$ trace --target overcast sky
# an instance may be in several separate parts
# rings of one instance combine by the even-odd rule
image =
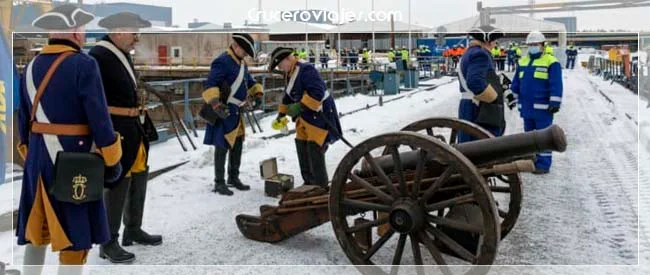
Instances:
[[[173,24],[185,27],[194,19],[220,24],[230,22],[236,25],[242,25],[248,17],[249,10],[257,10],[259,1],[261,1],[263,11],[277,11],[303,9],[307,7],[311,9],[319,9],[337,11],[337,0],[195,0],[85,0],[84,3],[113,2],[127,2],[148,4],[172,7],[172,14]],[[650,30],[650,7],[632,9],[602,10],[545,14],[536,14],[535,18],[567,16],[578,16],[578,30],[589,29],[607,29]],[[434,27],[478,14],[476,7],[476,0],[411,0],[411,23]],[[374,0],[375,10],[392,11],[400,11],[403,15],[403,21],[408,22],[409,16],[409,0]],[[357,12],[362,11],[367,12],[371,11],[373,0],[341,0],[341,9]],[[482,5],[492,7],[497,6],[526,4],[529,0],[484,0]],[[537,3],[561,2],[556,0],[537,0]]]

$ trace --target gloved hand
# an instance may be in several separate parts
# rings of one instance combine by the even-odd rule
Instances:
[[[252,108],[253,109],[257,109],[258,107],[262,105],[263,95],[263,93],[257,93],[253,96],[250,96],[249,99],[250,105]]]
[[[230,111],[227,105],[220,102],[216,102],[211,104],[217,116],[221,119],[226,119],[229,115],[230,117]]]
[[[121,163],[118,162],[117,164],[111,167],[105,167],[104,179],[106,184],[106,187],[111,188],[116,184],[119,178],[122,173],[122,168]]]
[[[518,101],[515,97],[511,90],[506,90],[505,94],[504,92],[506,98],[506,102],[509,109],[511,110],[515,107],[516,107]]]
[[[288,121],[288,119],[283,115],[278,115],[278,117],[272,121],[272,129],[276,130],[280,130],[286,127],[287,127]]]
[[[301,103],[295,103],[288,105],[287,115],[293,118],[299,116],[302,110],[302,108]]]
[[[546,110],[552,114],[554,114],[558,112],[559,112],[560,108],[559,106],[551,106]]]

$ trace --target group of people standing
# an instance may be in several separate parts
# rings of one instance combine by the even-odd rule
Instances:
[[[29,274],[40,274],[47,244],[59,252],[60,274],[81,274],[81,269],[93,244],[100,244],[100,256],[116,263],[133,262],[136,256],[121,247],[134,244],[161,245],[163,236],[149,234],[142,229],[148,174],[149,142],[156,139],[155,130],[146,110],[130,54],[139,40],[138,29],[151,26],[149,22],[132,13],[119,13],[101,20],[99,24],[110,32],[86,54],[80,50],[85,43],[84,25],[90,22],[95,16],[73,5],[61,5],[35,20],[34,26],[52,31],[48,45],[26,66],[21,88],[19,120],[20,136],[19,150],[25,162],[17,232],[18,244],[26,246],[24,265],[34,265]],[[505,132],[504,106],[516,107],[524,121],[525,132],[549,127],[562,102],[562,69],[557,59],[544,51],[545,36],[536,30],[527,35],[528,53],[517,60],[517,67],[511,86],[505,88],[496,72],[492,50],[504,33],[490,26],[483,26],[468,32],[473,39],[458,58],[461,99],[459,107],[459,117],[482,126],[497,137]],[[212,61],[202,98],[208,109],[222,114],[219,119],[207,125],[204,144],[214,146],[214,192],[224,195],[233,195],[230,187],[243,191],[251,189],[238,178],[246,131],[241,108],[249,104],[256,105],[265,93],[249,72],[245,57],[256,57],[255,42],[251,35],[234,33],[228,49]],[[278,47],[272,52],[268,70],[283,72],[287,82],[273,125],[274,129],[284,128],[292,119],[296,129],[295,143],[297,157],[304,184],[327,188],[329,181],[325,161],[325,154],[329,146],[341,138],[342,131],[335,102],[314,64],[300,61],[292,48]],[[88,181],[86,175],[80,174],[69,180],[75,184],[72,198],[64,198],[50,193],[52,186],[62,184],[54,172],[66,167],[56,161],[61,157],[61,152],[94,153],[101,155],[104,178],[98,182]],[[551,165],[551,152],[537,154],[536,173],[548,173]],[[105,191],[98,196],[85,193],[97,184]],[[472,141],[473,137],[460,131],[458,142]],[[394,60],[408,58],[408,51],[393,55]],[[125,225],[121,245],[118,241],[121,223]]]

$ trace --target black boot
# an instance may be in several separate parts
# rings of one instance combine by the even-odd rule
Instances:
[[[215,178],[214,182],[215,182],[212,192],[230,196],[233,195],[233,192],[229,190],[225,183],[225,167],[226,157],[228,150],[224,148],[215,147],[215,155],[214,164],[215,174]]]
[[[324,150],[321,146],[314,142],[308,142],[307,146],[308,148],[309,157],[312,174],[312,180],[311,184],[319,186],[326,189],[328,186],[329,181],[327,173],[325,158]]]
[[[108,243],[100,246],[100,258],[107,259],[113,263],[129,263],[135,261],[135,255],[124,250],[119,244],[117,240],[119,236],[119,232],[122,221],[122,217],[125,199],[127,195],[131,178],[124,177],[113,189],[104,189],[104,203],[106,210],[108,221],[109,229],[111,236],[111,241]]]
[[[234,194],[226,185],[224,181],[215,181],[214,187],[212,191],[212,192],[222,194],[220,195],[225,195],[230,196]]]
[[[305,186],[311,184],[312,178],[312,172],[309,157],[308,150],[307,141],[301,140],[295,140],[297,154],[301,173],[303,180]]]
[[[126,201],[124,212],[124,220],[125,228],[122,240],[122,246],[129,246],[133,244],[133,242],[146,245],[158,245],[162,244],[162,236],[158,235],[150,235],[146,232],[142,230],[142,226],[143,214],[146,196],[146,191],[148,174],[148,170],[144,172],[132,174],[132,179]]]
[[[100,250],[99,254],[100,258],[104,259],[108,259],[111,263],[132,263],[135,259],[135,255],[126,251],[121,247],[116,239],[112,239],[106,244],[100,246]]]
[[[250,190],[250,186],[243,184],[239,179],[239,169],[241,164],[241,160],[243,143],[243,137],[238,137],[233,147],[229,151],[228,159],[229,157],[228,166],[228,179],[227,183],[229,187],[230,186],[234,187],[239,190],[243,191]]]

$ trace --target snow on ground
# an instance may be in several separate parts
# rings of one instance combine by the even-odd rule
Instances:
[[[529,264],[546,265],[563,264],[634,265],[648,259],[649,248],[646,228],[650,228],[650,223],[643,221],[639,232],[637,169],[645,181],[641,199],[649,200],[647,184],[650,180],[649,165],[638,165],[638,133],[634,120],[624,115],[631,112],[627,96],[608,89],[592,79],[603,93],[610,94],[614,103],[610,103],[590,84],[590,78],[584,70],[566,71],[565,88],[562,109],[556,116],[556,123],[565,130],[569,145],[567,152],[554,155],[552,174],[540,176],[524,174],[522,213],[514,229],[501,243],[495,264]],[[160,247],[135,246],[127,249],[136,254],[138,265],[164,264],[181,265],[254,265],[261,264],[290,265],[294,264],[331,265],[349,264],[336,239],[329,223],[277,244],[262,243],[246,239],[238,231],[234,219],[238,213],[256,214],[261,204],[276,204],[277,200],[263,196],[263,182],[260,178],[258,164],[263,159],[278,157],[279,172],[296,175],[297,184],[301,183],[292,136],[264,141],[261,137],[270,134],[272,116],[260,120],[265,133],[247,136],[242,163],[241,179],[252,186],[252,191],[236,192],[231,198],[210,193],[213,176],[213,149],[202,145],[195,152],[183,153],[174,138],[155,147],[151,154],[153,168],[188,158],[189,163],[149,182],[144,228],[153,233],[163,233],[165,240]],[[414,121],[436,116],[456,116],[459,97],[458,84],[454,82],[431,91],[422,92],[384,105],[343,117],[341,121],[345,136],[353,145],[375,135],[397,130]],[[639,270],[624,266],[604,268],[575,267],[566,273],[564,267],[535,268],[536,274],[633,274]],[[220,267],[210,273],[296,273],[288,267],[253,268],[249,267]],[[377,97],[358,96],[336,99],[340,112],[375,102]],[[349,150],[341,141],[330,147],[327,154],[328,171],[332,174],[339,161]],[[522,131],[522,123],[517,113],[507,111],[508,134]],[[180,273],[207,273],[202,267],[164,267],[165,271]],[[127,272],[126,267],[95,268],[91,274],[106,274]],[[88,264],[103,265],[110,263],[98,258],[98,249],[93,249],[88,259]],[[23,248],[14,245],[13,265],[22,264]],[[297,273],[324,274],[332,270],[315,268],[297,269]],[[12,232],[1,232],[0,243],[16,242]],[[47,263],[56,265],[57,257],[48,253]],[[523,274],[515,268],[498,274]],[[650,164],[650,153],[643,153],[640,158]],[[641,260],[638,251],[638,234],[641,234]],[[351,267],[336,267],[342,272],[355,270]],[[162,267],[153,267],[155,275],[161,272]],[[641,118],[649,116],[643,111]]]

